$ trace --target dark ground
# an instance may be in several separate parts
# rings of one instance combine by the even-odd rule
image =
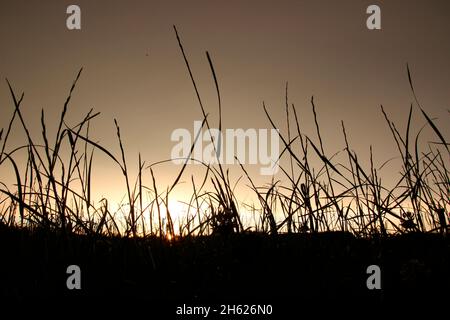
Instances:
[[[123,308],[148,310],[146,319],[175,317],[176,306],[187,304],[193,305],[248,304],[264,303],[273,305],[272,317],[249,317],[255,319],[290,318],[311,312],[319,314],[332,308],[348,312],[365,307],[370,313],[383,310],[387,307],[396,307],[400,311],[449,310],[446,304],[450,299],[450,237],[436,234],[408,234],[382,239],[358,239],[348,233],[331,233],[271,236],[253,233],[185,239],[169,243],[154,239],[127,239],[80,236],[72,235],[65,239],[58,233],[12,229],[0,225],[0,300],[6,305],[44,305],[51,311],[53,305],[68,307],[75,305],[78,311],[89,306],[111,310]],[[82,290],[68,290],[66,286],[66,267],[73,264],[81,267]],[[366,284],[367,277],[366,267],[373,264],[381,267],[382,290],[368,290]],[[176,319],[200,319],[201,317],[179,317]],[[243,319],[239,317],[218,317],[222,319]]]

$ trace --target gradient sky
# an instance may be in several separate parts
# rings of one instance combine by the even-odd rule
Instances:
[[[169,158],[174,142],[170,142],[170,133],[177,128],[186,128],[192,131],[193,121],[201,119],[200,109],[171,25],[177,26],[212,123],[217,123],[217,103],[214,85],[205,53],[208,49],[214,62],[222,94],[224,128],[271,128],[261,108],[263,100],[283,132],[285,132],[284,85],[289,81],[289,102],[296,105],[305,132],[315,138],[310,98],[314,95],[327,155],[344,148],[339,120],[344,120],[352,147],[366,160],[369,152],[369,145],[373,145],[377,165],[398,154],[380,110],[381,103],[401,130],[405,128],[409,106],[413,99],[407,79],[406,62],[410,65],[418,97],[425,109],[447,137],[450,133],[447,111],[450,107],[450,1],[208,1],[99,1],[45,1],[1,0],[0,8],[0,127],[6,127],[13,109],[7,86],[3,79],[8,78],[18,92],[26,92],[22,110],[33,134],[39,134],[39,116],[41,108],[45,108],[49,129],[53,131],[73,79],[81,66],[84,70],[70,105],[69,122],[75,124],[92,107],[102,115],[92,123],[91,137],[117,154],[119,150],[116,140],[113,119],[118,119],[130,164],[136,168],[138,152],[149,163]],[[97,152],[95,172],[95,183],[99,194],[117,196],[125,191],[119,170]],[[81,7],[82,29],[70,31],[66,27],[66,7],[74,3]],[[372,4],[380,5],[382,30],[369,31],[366,27],[366,8]],[[161,185],[169,184],[176,176],[179,166],[165,165],[154,169]],[[25,142],[17,124],[9,141],[9,146],[16,146]],[[270,181],[268,177],[258,177],[258,166],[249,166],[249,171],[259,184]],[[425,121],[416,111],[413,124],[417,130]],[[400,167],[386,168],[387,178]],[[430,130],[424,134],[424,140],[435,139]],[[0,176],[7,176],[9,168],[2,165]],[[238,166],[234,166],[236,177],[242,174]],[[197,172],[193,167],[184,180],[189,182],[189,174]]]

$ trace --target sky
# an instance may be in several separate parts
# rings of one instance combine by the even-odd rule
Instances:
[[[17,93],[26,92],[21,110],[33,136],[38,137],[40,133],[40,111],[44,108],[49,132],[54,132],[64,102],[78,70],[82,67],[83,71],[69,106],[68,123],[75,124],[92,108],[102,114],[91,123],[91,137],[116,155],[120,152],[115,134],[114,119],[118,120],[131,172],[136,173],[138,154],[149,164],[170,158],[175,142],[170,140],[173,131],[184,128],[193,133],[194,121],[202,120],[202,114],[174,32],[173,25],[178,29],[212,127],[218,127],[218,106],[214,82],[205,52],[209,52],[213,62],[221,92],[223,129],[271,129],[270,124],[262,108],[263,101],[281,132],[286,135],[285,89],[288,82],[288,102],[296,106],[304,132],[317,141],[310,100],[314,97],[326,154],[330,156],[344,147],[340,121],[344,121],[352,148],[360,154],[361,159],[368,160],[369,146],[373,146],[376,166],[399,154],[380,110],[381,104],[401,130],[405,129],[410,104],[414,101],[408,82],[406,63],[410,66],[417,95],[423,107],[447,137],[450,132],[447,122],[450,102],[450,1],[285,1],[139,1],[135,0],[47,1],[1,0],[0,8],[0,128],[6,127],[14,109],[5,78],[10,81]],[[116,165],[98,151],[94,160],[94,192],[100,197],[104,196],[116,199],[125,192],[123,179]],[[181,166],[169,163],[153,167],[158,182],[163,189],[175,179]],[[68,30],[66,8],[74,3],[81,8],[81,30]],[[377,4],[381,10],[381,30],[369,30],[366,25],[368,5]],[[260,175],[259,164],[245,166],[257,184],[269,183],[272,177]],[[15,124],[8,145],[9,150],[25,142],[20,126]],[[189,165],[182,182],[189,184],[191,174],[200,183],[202,166]],[[419,129],[425,122],[415,105],[413,120],[414,131]],[[383,170],[388,181],[400,168],[398,163]],[[243,174],[238,164],[230,167],[234,181]],[[0,176],[7,177],[12,174],[11,167],[1,166]],[[437,140],[429,129],[424,132],[424,141]],[[245,189],[248,181],[240,183]]]

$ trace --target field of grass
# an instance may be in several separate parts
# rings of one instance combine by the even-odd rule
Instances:
[[[82,71],[78,73],[64,105],[56,132],[52,135],[47,131],[44,109],[41,118],[41,136],[31,136],[22,114],[22,98],[8,81],[13,106],[9,125],[0,132],[0,167],[14,172],[15,184],[0,184],[0,219],[1,295],[21,301],[33,297],[118,297],[154,301],[227,301],[243,299],[259,301],[300,301],[380,304],[437,295],[438,288],[449,286],[450,249],[448,237],[450,200],[449,145],[433,119],[417,99],[408,67],[408,77],[415,103],[408,115],[406,132],[401,133],[385,111],[381,109],[402,161],[399,179],[393,189],[385,188],[373,163],[363,164],[352,150],[343,122],[342,131],[348,163],[337,163],[325,152],[315,105],[311,99],[317,136],[311,137],[303,134],[295,105],[288,105],[286,92],[286,134],[280,134],[283,148],[281,156],[290,165],[281,168],[287,183],[275,182],[263,187],[255,185],[244,165],[239,166],[260,203],[258,207],[252,206],[255,224],[249,226],[242,223],[239,204],[227,171],[221,166],[204,163],[205,173],[202,185],[194,185],[188,213],[175,229],[168,206],[172,190],[184,177],[187,164],[182,166],[173,184],[162,190],[155,180],[152,167],[139,158],[137,178],[130,176],[119,125],[115,120],[121,154],[115,155],[89,136],[90,123],[99,115],[92,110],[78,124],[68,124],[66,120],[71,98]],[[120,214],[113,212],[107,198],[97,206],[92,199],[91,180],[94,152],[104,153],[123,172],[126,200]],[[81,292],[69,292],[65,286],[65,267],[70,264],[79,264],[86,274]],[[383,291],[369,291],[366,286],[366,267],[372,264],[378,264],[383,270]],[[203,125],[207,130],[211,127],[178,33],[178,42],[196,93],[203,116]],[[28,142],[20,146],[8,146],[8,138],[14,133],[11,129],[18,121]],[[410,134],[414,109],[423,116],[424,126],[415,137]],[[423,150],[420,136],[423,128],[430,128],[436,139]],[[221,120],[220,91],[211,56],[206,53],[216,87]],[[28,154],[26,164],[18,163],[16,155],[25,150]],[[281,127],[272,118],[264,105],[267,118],[274,128]],[[314,168],[311,161],[313,157],[321,159],[322,166]],[[144,175],[152,178],[149,186],[143,183]]]

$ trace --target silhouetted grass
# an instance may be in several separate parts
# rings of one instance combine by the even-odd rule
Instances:
[[[91,110],[80,123],[74,126],[68,125],[65,120],[73,92],[82,72],[80,69],[65,101],[57,128],[55,141],[51,144],[45,122],[44,109],[41,114],[41,140],[31,137],[20,108],[25,94],[18,96],[7,80],[14,107],[12,116],[6,131],[2,130],[1,166],[11,165],[16,176],[15,190],[10,190],[5,183],[0,191],[5,197],[2,202],[1,221],[8,226],[55,228],[64,233],[121,235],[126,237],[147,236],[171,237],[195,234],[199,235],[217,232],[244,232],[244,227],[241,221],[236,198],[229,176],[220,163],[215,166],[205,163],[205,176],[199,189],[192,180],[194,193],[188,206],[198,215],[198,219],[187,219],[176,235],[168,206],[169,195],[180,180],[191,157],[195,141],[190,154],[171,187],[164,192],[158,191],[152,166],[146,166],[139,155],[139,173],[133,186],[129,171],[119,125],[114,119],[121,156],[115,155],[89,137],[89,127],[92,120],[99,115]],[[448,144],[432,118],[426,113],[416,97],[409,68],[407,66],[408,78],[415,101],[426,122],[415,137],[411,137],[413,106],[410,107],[405,134],[401,134],[384,109],[381,109],[402,161],[400,179],[390,191],[383,186],[379,172],[380,168],[375,168],[372,159],[372,149],[368,168],[360,163],[358,156],[351,148],[344,124],[342,122],[344,149],[349,163],[334,163],[333,157],[326,154],[320,130],[319,117],[312,97],[311,104],[317,139],[303,134],[295,105],[288,105],[288,88],[286,84],[286,109],[287,135],[279,134],[284,146],[279,161],[287,155],[290,168],[281,167],[282,173],[289,183],[273,182],[267,187],[257,187],[242,164],[241,168],[260,204],[260,209],[253,206],[254,214],[260,214],[260,220],[248,230],[274,234],[281,232],[295,233],[333,231],[348,231],[358,236],[383,235],[413,231],[428,232],[447,232],[450,185],[447,159],[450,153]],[[93,204],[91,181],[94,150],[106,154],[118,167],[124,176],[126,199],[125,228],[121,230],[115,213],[111,213],[105,198],[99,208]],[[211,126],[183,46],[175,27],[176,36],[204,118],[203,124],[209,131]],[[28,143],[7,152],[7,143],[14,121],[19,121]],[[430,126],[440,142],[429,143],[426,152],[419,149],[419,139],[423,129]],[[211,56],[207,51],[207,58],[217,90],[219,113],[218,127],[222,128],[220,91]],[[25,170],[20,172],[15,155],[22,149],[28,150],[28,160]],[[152,182],[149,188],[142,183],[146,168],[150,171]],[[280,128],[272,119],[267,108],[263,103],[264,111],[273,128]],[[313,168],[310,159],[315,156],[323,162],[321,167]],[[202,191],[207,181],[211,181],[212,191]],[[216,149],[222,141],[211,141]],[[61,151],[64,147],[70,151],[68,156]],[[166,215],[162,218],[161,207],[165,207]],[[145,199],[145,192],[152,195],[150,200]],[[291,128],[291,122],[296,129],[295,135]],[[280,222],[277,216],[285,216]],[[202,209],[206,203],[209,209]]]
[[[15,183],[13,187],[1,182],[0,227],[5,241],[18,240],[21,231],[26,252],[32,251],[33,239],[37,239],[39,255],[53,259],[59,254],[64,263],[77,259],[94,269],[94,260],[114,267],[114,271],[126,276],[135,272],[130,288],[144,297],[149,296],[153,299],[175,296],[208,295],[211,283],[225,287],[225,296],[231,297],[233,286],[250,281],[248,291],[242,291],[242,295],[258,292],[265,284],[274,290],[282,288],[276,275],[286,272],[287,258],[294,254],[293,267],[307,273],[307,265],[316,266],[331,261],[319,257],[338,254],[337,263],[350,259],[349,264],[339,269],[346,277],[334,280],[348,282],[352,291],[361,287],[350,278],[372,262],[386,263],[379,253],[396,241],[394,235],[413,233],[412,244],[417,245],[416,239],[427,239],[418,247],[426,251],[426,245],[443,234],[437,253],[442,253],[442,264],[424,259],[440,268],[448,265],[448,243],[444,242],[449,230],[448,215],[450,204],[449,145],[434,120],[425,111],[416,96],[408,66],[408,77],[414,97],[425,123],[415,136],[411,135],[414,106],[410,106],[405,134],[401,134],[381,105],[381,109],[402,161],[399,177],[394,187],[389,189],[384,186],[379,175],[380,168],[374,166],[371,146],[369,164],[363,164],[351,147],[345,126],[342,121],[343,151],[348,163],[335,163],[336,155],[329,155],[325,149],[320,128],[320,117],[312,97],[311,102],[316,137],[304,135],[296,106],[288,104],[288,86],[285,104],[287,134],[279,133],[283,146],[279,161],[285,184],[275,180],[264,186],[257,186],[242,163],[240,167],[260,205],[244,204],[254,215],[254,225],[245,226],[242,221],[234,186],[223,166],[203,163],[205,174],[198,185],[191,176],[192,192],[187,212],[176,231],[169,209],[169,199],[184,174],[189,160],[199,161],[191,158],[197,135],[188,158],[171,186],[161,190],[154,173],[157,164],[146,165],[139,154],[137,178],[131,177],[119,125],[114,119],[120,155],[114,155],[89,135],[90,124],[99,114],[90,110],[77,125],[69,125],[66,121],[70,100],[83,70],[78,72],[63,107],[53,143],[47,130],[44,109],[41,114],[41,137],[32,137],[20,109],[25,94],[18,95],[7,80],[13,104],[13,112],[7,128],[0,131],[0,167],[10,166],[14,173]],[[98,206],[92,200],[92,173],[94,152],[104,153],[122,172],[126,199],[116,212],[111,212],[110,201],[103,198]],[[176,29],[177,39],[203,115],[202,127],[211,128],[192,70]],[[19,122],[27,141],[24,145],[11,148],[7,144],[14,122]],[[211,56],[207,51],[206,55],[217,91],[219,119],[218,128],[222,128],[222,111],[219,85]],[[430,127],[439,141],[427,143],[428,150],[420,150],[420,136],[425,127]],[[326,288],[326,282],[303,280],[294,284],[303,286],[315,294],[313,287]],[[255,245],[262,247],[253,264],[246,257]],[[28,154],[24,169],[18,165],[17,154],[25,149]],[[263,109],[272,128],[280,128],[271,116],[268,107],[263,103]],[[247,268],[243,275],[255,275],[249,280],[238,273],[239,263]],[[156,284],[157,291],[146,291],[146,286]],[[339,231],[333,239],[326,238],[330,231]],[[49,286],[36,285],[36,293],[44,287],[53,292]],[[319,158],[321,165],[315,168],[313,158]],[[310,260],[317,248],[319,260]],[[386,264],[395,265],[395,258],[389,257]],[[280,160],[288,158],[288,167],[283,167]],[[337,250],[332,248],[334,240],[340,243]],[[218,151],[221,141],[212,141]],[[150,184],[143,183],[146,176],[152,179]],[[298,257],[295,248],[305,250]],[[367,244],[376,241],[376,250]],[[121,283],[120,288],[126,289],[129,284]],[[211,274],[201,275],[202,270],[208,270]],[[149,275],[145,273],[146,268],[153,270]],[[164,286],[173,282],[173,289]],[[391,280],[395,282],[395,275],[390,274]],[[45,276],[47,271],[41,271],[40,276]],[[227,285],[232,276],[237,278]],[[206,190],[209,181],[212,190]],[[183,288],[190,292],[184,295]]]

